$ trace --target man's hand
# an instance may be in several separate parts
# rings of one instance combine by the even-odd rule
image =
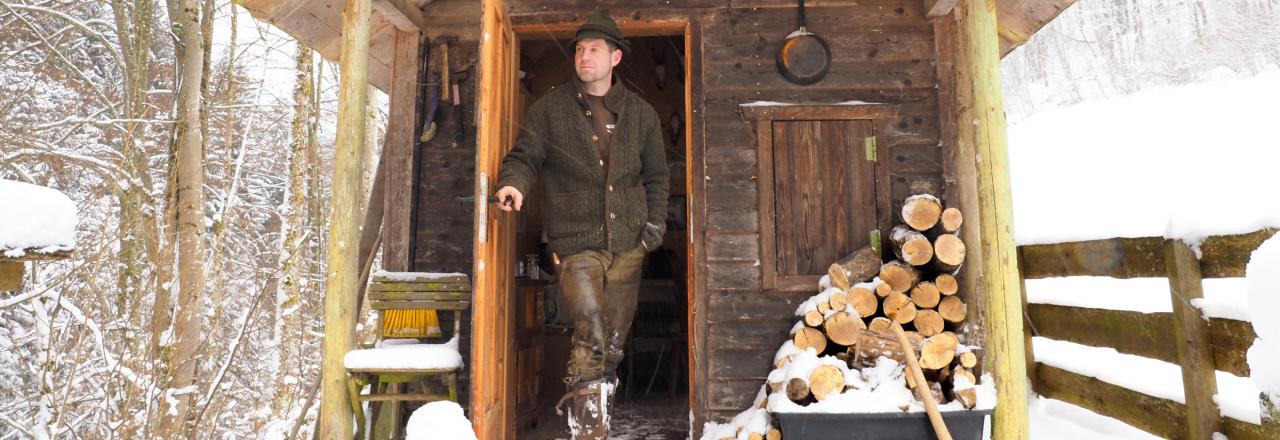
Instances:
[[[505,186],[498,190],[498,191],[495,195],[499,201],[498,205],[501,210],[508,212],[513,210],[518,211],[522,208],[523,196],[521,192],[512,186]]]

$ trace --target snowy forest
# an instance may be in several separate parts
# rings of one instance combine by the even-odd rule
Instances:
[[[0,178],[57,188],[76,202],[76,258],[36,265],[23,292],[0,295],[0,439],[59,438],[311,438],[318,403],[329,183],[337,101],[337,66],[226,0],[0,0]],[[1011,124],[1056,107],[1215,78],[1253,76],[1280,67],[1280,0],[1082,0],[1002,62],[1006,104]],[[386,117],[386,97],[371,88],[366,157],[377,156]],[[365,169],[366,189],[372,185],[373,169]]]

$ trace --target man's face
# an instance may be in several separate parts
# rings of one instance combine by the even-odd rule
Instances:
[[[612,70],[621,60],[622,54],[620,50],[611,50],[604,39],[584,39],[576,42],[575,53],[575,70],[580,80],[585,83],[590,83],[608,78]]]

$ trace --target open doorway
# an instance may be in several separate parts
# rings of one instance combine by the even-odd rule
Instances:
[[[667,232],[661,247],[647,255],[635,316],[625,349],[625,357],[617,372],[620,382],[612,423],[614,432],[637,438],[686,438],[688,434],[688,294],[687,262],[692,252],[688,235],[686,184],[687,121],[686,50],[684,37],[678,29],[672,36],[630,37],[631,51],[614,71],[621,83],[646,100],[659,115],[670,174]],[[566,389],[563,383],[570,346],[571,331],[558,304],[558,287],[542,239],[541,188],[536,188],[526,201],[516,232],[517,276],[516,280],[515,371],[512,384],[518,395],[514,413],[516,438],[538,440],[568,437],[563,416],[556,416],[554,406]],[[554,87],[562,86],[574,78],[572,47],[559,34],[520,35],[520,84],[516,107],[521,112]]]

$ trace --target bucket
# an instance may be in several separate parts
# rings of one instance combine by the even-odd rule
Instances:
[[[787,440],[835,440],[928,440],[937,438],[925,412],[908,413],[902,412],[888,413],[844,413],[840,414],[818,413],[775,413],[780,419],[783,438]],[[943,418],[954,440],[982,440],[985,421],[992,410],[942,411]]]

